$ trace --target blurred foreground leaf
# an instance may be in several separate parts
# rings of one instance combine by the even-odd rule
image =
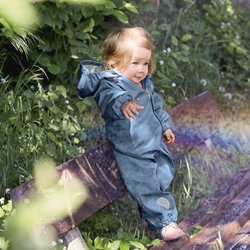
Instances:
[[[21,33],[26,29],[28,29],[34,27],[38,22],[38,16],[35,8],[29,0],[0,0],[0,16],[1,22],[6,29],[8,29],[11,27],[14,31],[20,35],[24,35]]]
[[[50,246],[52,241],[56,240],[56,236],[50,224],[67,216],[72,216],[75,210],[83,203],[87,196],[86,190],[80,181],[67,170],[63,171],[59,176],[53,161],[46,159],[38,161],[35,165],[35,169],[34,174],[35,178],[34,182],[35,186],[35,190],[32,195],[17,204],[15,209],[7,221],[6,236],[10,241],[10,249],[29,250],[47,250]]]

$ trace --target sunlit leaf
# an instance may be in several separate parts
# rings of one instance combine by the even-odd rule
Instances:
[[[174,46],[178,46],[178,41],[176,37],[174,36],[172,36],[171,39],[171,41]]]
[[[192,35],[190,34],[184,34],[186,35],[182,36],[181,41],[185,41],[183,42],[188,41],[191,39],[192,39]]]
[[[53,74],[56,75],[60,73],[60,67],[54,64],[52,64],[48,67],[48,71]]]
[[[54,186],[57,181],[57,176],[55,170],[55,164],[52,160],[48,159],[44,159],[37,161],[35,164],[34,170],[35,184],[38,190],[44,192],[53,186]]]
[[[130,243],[131,245],[136,247],[138,249],[146,250],[146,248],[142,243],[135,241],[130,241]]]
[[[17,0],[7,0],[9,1],[4,0],[0,0],[0,17],[4,19],[10,24],[14,27],[28,28],[32,27],[38,23],[38,16],[36,12],[36,10],[30,1],[26,0],[21,0],[23,1]]]
[[[136,14],[138,14],[138,12],[134,4],[128,2],[124,4],[124,7],[130,11]]]
[[[11,28],[9,24],[5,19],[1,18],[0,19],[0,23],[5,27],[8,29],[10,29]]]
[[[66,88],[62,85],[57,85],[56,88],[57,93],[58,91],[65,99],[67,96],[67,92]]]
[[[160,239],[156,239],[154,240],[149,244],[153,246],[157,246],[163,243],[162,242]]]
[[[113,14],[117,19],[123,23],[128,23],[128,18],[123,12],[119,10],[115,10],[113,13]]]
[[[38,63],[43,66],[46,67],[50,66],[50,58],[46,56],[43,56],[39,58]]]

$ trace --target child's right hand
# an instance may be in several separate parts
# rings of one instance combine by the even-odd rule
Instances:
[[[139,113],[137,110],[143,110],[144,108],[145,107],[138,104],[137,105],[137,101],[140,99],[138,98],[132,100],[128,102],[127,101],[124,105],[123,103],[121,110],[124,115],[128,120],[135,119],[135,116],[140,114]]]

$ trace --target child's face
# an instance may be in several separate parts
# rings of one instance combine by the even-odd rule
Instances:
[[[151,50],[141,47],[136,46],[132,48],[131,54],[131,58],[128,64],[124,69],[120,70],[121,73],[136,84],[140,86],[141,86],[141,81],[147,76],[149,68],[149,64],[151,57],[152,53]]]

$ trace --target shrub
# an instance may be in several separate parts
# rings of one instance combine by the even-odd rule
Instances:
[[[159,16],[157,21],[150,26],[152,33],[156,42],[158,70],[154,77],[157,87],[165,98],[169,107],[180,102],[185,98],[189,98],[198,94],[202,91],[208,89],[212,91],[217,97],[227,93],[237,92],[244,95],[247,88],[249,90],[249,74],[250,50],[248,41],[250,23],[242,9],[238,8],[232,4],[230,0],[222,1],[216,0],[200,2],[201,1],[180,1],[164,0],[159,11]]]

